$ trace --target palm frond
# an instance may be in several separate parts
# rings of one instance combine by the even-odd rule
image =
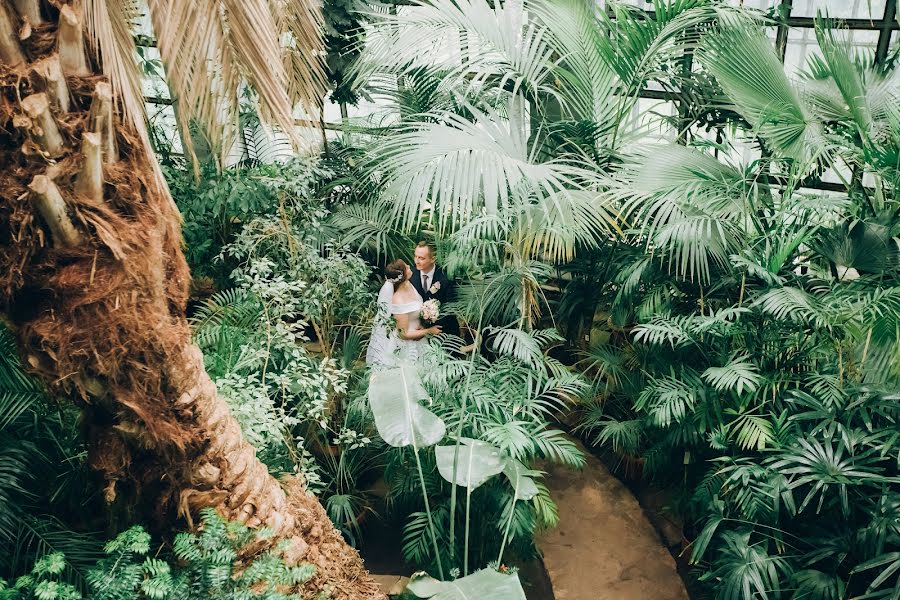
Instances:
[[[720,391],[733,391],[739,395],[746,391],[751,393],[757,390],[762,379],[758,366],[751,361],[749,355],[743,354],[734,357],[725,365],[721,367],[710,367],[705,370],[702,376],[704,380]]]
[[[640,448],[643,429],[643,421],[639,419],[621,420],[609,417],[598,421],[592,429],[598,430],[593,442],[594,445],[609,445],[615,452],[625,454],[636,454]]]
[[[202,348],[215,347],[224,339],[237,334],[247,335],[256,329],[260,324],[263,317],[263,309],[259,301],[245,290],[240,288],[232,288],[216,293],[202,305],[190,319],[194,335],[195,342]]]
[[[737,250],[737,226],[746,210],[746,197],[753,189],[742,171],[700,151],[675,145],[642,149],[629,156],[615,178],[608,192],[614,203],[622,203],[624,219],[633,220],[650,245],[668,255],[669,262],[682,276],[709,281],[711,260],[723,266],[730,254]]]
[[[400,74],[410,70],[432,74],[441,73],[442,77],[452,82],[451,87],[461,91],[481,87],[488,78],[499,88],[510,87],[514,93],[523,88],[532,94],[542,91],[552,94],[554,90],[547,83],[553,63],[552,49],[547,45],[545,30],[529,18],[521,0],[493,4],[485,0],[414,0],[408,9],[394,13],[372,12],[374,34],[369,36],[366,52],[367,59],[356,66],[354,77],[368,79],[371,72],[380,70]],[[447,44],[456,40],[463,31],[469,52],[448,56]]]
[[[471,323],[508,325],[521,319],[525,316],[540,315],[540,306],[537,296],[529,291],[533,292],[550,276],[550,269],[547,264],[534,261],[528,261],[522,264],[503,267],[479,280],[473,280],[459,286],[457,292],[456,311]]]
[[[766,312],[779,319],[792,320],[802,322],[812,322],[822,326],[828,326],[823,311],[816,298],[800,288],[786,286],[772,289],[758,296],[754,302]]]
[[[805,167],[816,161],[828,146],[822,132],[821,124],[816,120],[785,73],[784,68],[772,45],[761,28],[744,22],[722,27],[717,33],[706,35],[696,55],[716,78],[737,110],[769,145],[785,156],[795,160]]]
[[[317,107],[323,91],[324,74],[321,60],[315,53],[321,46],[318,33],[319,13],[304,0],[240,0],[149,0],[150,12],[169,83],[179,107],[176,113],[188,153],[194,155],[189,131],[192,123],[199,123],[210,144],[223,157],[230,148],[238,127],[239,98],[244,76],[259,96],[263,116],[277,126],[299,146],[300,142],[294,122],[292,94],[303,98],[307,107]],[[282,32],[291,38],[288,51],[282,49]],[[296,53],[307,54],[304,61],[295,59]],[[290,78],[284,64],[293,67]],[[300,44],[316,44],[311,49]]]
[[[556,429],[546,429],[532,433],[535,446],[543,458],[579,469],[585,465],[586,461],[584,455],[575,441],[564,432]]]
[[[594,235],[615,228],[614,219],[595,190],[600,182],[589,166],[558,161],[536,162],[525,131],[525,121],[521,110],[511,110],[509,120],[490,108],[484,112],[470,106],[474,122],[452,114],[434,115],[434,120],[408,124],[376,145],[371,154],[371,170],[384,174],[384,198],[392,203],[395,223],[401,230],[415,227],[425,215],[440,232],[451,231],[480,216],[511,213],[518,226],[525,250],[531,255],[570,259],[577,241],[590,241]]]
[[[528,9],[548,31],[547,42],[559,57],[553,72],[566,84],[559,86],[558,97],[562,106],[575,119],[598,123],[604,132],[616,126],[614,115],[616,105],[612,95],[616,86],[616,73],[604,59],[604,31],[598,18],[594,4],[580,0],[534,0],[527,2]]]
[[[537,366],[543,362],[542,340],[538,333],[509,328],[488,328],[486,333],[493,336],[493,348],[501,356],[511,356],[526,364]],[[551,339],[561,341],[560,336],[553,330]]]
[[[407,257],[415,244],[411,237],[396,231],[392,226],[390,207],[381,201],[363,204],[354,204],[339,209],[328,220],[337,230],[340,236],[340,245],[359,251],[367,250],[379,257],[390,258]]]
[[[647,412],[652,422],[658,427],[667,428],[674,423],[683,421],[692,413],[701,396],[698,392],[698,388],[695,374],[684,373],[684,378],[672,377],[661,377],[652,379],[640,394],[635,402],[635,410]]]
[[[321,98],[327,87],[323,60],[324,48],[324,40],[321,32],[324,26],[320,3],[309,0],[268,0],[278,34],[276,39],[281,40],[281,48],[287,80],[287,94],[292,106],[301,105],[313,121],[317,121],[317,114],[321,107]]]
[[[724,600],[735,600],[754,597],[764,599],[780,597],[781,575],[790,573],[790,564],[786,558],[768,553],[765,542],[751,543],[751,529],[745,528],[739,531],[726,531],[719,536],[721,541],[711,570],[702,575],[701,580],[717,579],[718,597]]]

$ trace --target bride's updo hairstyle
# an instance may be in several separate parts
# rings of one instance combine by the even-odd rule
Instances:
[[[386,265],[384,273],[387,281],[390,281],[393,285],[395,291],[406,279],[406,274],[407,264],[401,259],[397,259]]]

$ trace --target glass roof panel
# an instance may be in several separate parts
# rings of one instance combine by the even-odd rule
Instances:
[[[725,4],[732,6],[742,6],[746,8],[755,9],[766,11],[771,8],[780,3],[780,0],[726,0]]]
[[[828,17],[846,19],[862,19],[879,20],[883,18],[886,0],[793,0],[791,16],[808,17],[816,17],[819,11]]]
[[[788,34],[788,41],[785,56],[785,69],[788,74],[793,76],[806,67],[807,59],[810,55],[819,53],[819,48],[814,28],[791,28]],[[849,30],[842,33],[849,39],[852,46],[858,49],[865,49],[871,51],[873,56],[878,41],[879,31],[873,30]]]

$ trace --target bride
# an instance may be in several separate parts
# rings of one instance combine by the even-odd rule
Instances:
[[[382,287],[378,297],[379,308],[366,357],[367,365],[389,366],[394,354],[414,362],[419,356],[426,337],[430,335],[437,335],[441,333],[441,326],[423,327],[420,320],[420,312],[424,301],[409,280],[412,275],[412,270],[403,260],[397,259],[388,264],[385,270],[385,283]],[[393,315],[396,322],[396,330],[388,333],[388,315]]]

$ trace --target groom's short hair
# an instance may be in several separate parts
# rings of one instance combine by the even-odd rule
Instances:
[[[435,245],[426,241],[422,240],[417,243],[416,248],[428,248],[431,257],[434,258],[436,257],[436,250]]]

